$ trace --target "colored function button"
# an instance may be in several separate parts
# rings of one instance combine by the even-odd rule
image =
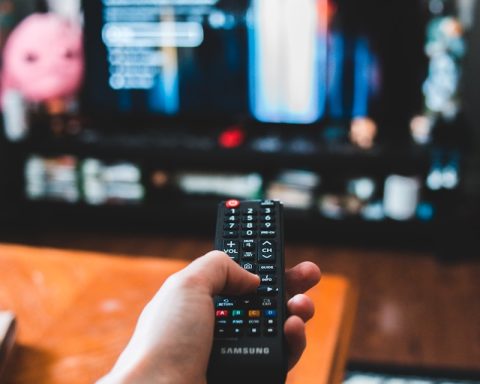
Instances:
[[[277,317],[277,311],[274,309],[268,309],[264,310],[264,316],[268,318],[273,318]]]
[[[226,202],[225,204],[226,208],[236,208],[240,206],[240,202],[238,200],[234,199],[231,199],[227,201]]]
[[[257,318],[261,316],[261,311],[259,310],[249,310],[248,313],[248,317],[253,318]]]
[[[232,317],[243,317],[245,312],[244,310],[232,310],[231,313]]]
[[[217,319],[219,317],[228,317],[229,313],[229,311],[228,310],[220,309],[222,310],[218,310],[216,311],[216,315]]]

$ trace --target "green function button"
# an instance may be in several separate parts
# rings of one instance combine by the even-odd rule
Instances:
[[[232,310],[231,313],[232,317],[243,317],[245,313],[245,311],[243,310]]]

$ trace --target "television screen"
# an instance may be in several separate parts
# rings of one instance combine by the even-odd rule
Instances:
[[[423,3],[415,0],[397,1],[369,0],[96,0],[84,2],[86,55],[86,72],[85,105],[88,111],[106,115],[164,118],[226,119],[264,123],[306,125],[363,117],[370,117],[381,123],[393,125],[406,124],[409,118],[422,109],[422,83],[426,74],[427,59],[424,52],[425,33],[428,11]]]

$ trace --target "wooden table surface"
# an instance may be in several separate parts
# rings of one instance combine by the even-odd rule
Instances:
[[[138,258],[90,252],[0,244],[0,309],[13,310],[17,315],[19,324],[16,349],[4,378],[6,383],[68,383],[72,384],[93,382],[109,370],[130,337],[137,318],[143,307],[159,288],[166,277],[185,266],[185,261],[142,257]],[[300,362],[289,375],[287,384],[338,383],[341,379],[346,359],[356,306],[356,292],[344,277],[326,275],[318,286],[308,292],[316,304],[317,313],[307,327],[308,347]]]

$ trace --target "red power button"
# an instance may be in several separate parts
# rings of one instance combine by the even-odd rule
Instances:
[[[228,208],[237,208],[240,204],[241,203],[237,200],[233,199],[226,201],[225,206]]]

